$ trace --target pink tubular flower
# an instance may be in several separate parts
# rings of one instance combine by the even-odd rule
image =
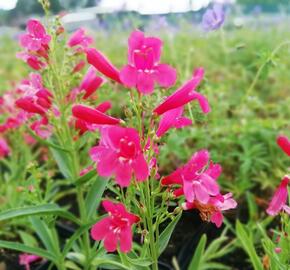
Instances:
[[[48,118],[44,117],[40,120],[35,121],[31,124],[30,128],[40,137],[44,139],[46,139],[50,137],[52,133],[53,126],[49,124],[47,119]]]
[[[190,118],[182,117],[183,111],[183,107],[178,107],[178,108],[170,110],[163,114],[163,115],[160,121],[157,132],[156,133],[158,137],[160,137],[164,135],[170,128],[181,128],[192,124],[192,120],[188,119]]]
[[[0,158],[2,158],[8,156],[10,153],[10,149],[5,139],[4,138],[0,138]]]
[[[93,48],[90,48],[86,50],[87,58],[88,63],[89,63],[95,67],[96,69],[107,77],[119,83],[121,83],[121,81],[119,75],[119,71],[103,54],[97,50]]]
[[[97,124],[93,124],[85,121],[79,118],[77,118],[75,122],[75,127],[78,131],[79,129],[79,134],[81,135],[88,131],[94,131],[99,128],[101,127],[101,126]],[[112,106],[110,101],[105,101],[97,106],[96,109],[102,113],[104,113],[108,111]]]
[[[106,125],[114,125],[119,124],[121,120],[107,115],[96,109],[94,109],[90,107],[82,105],[74,105],[72,109],[72,112],[73,116],[79,119],[91,124]]]
[[[84,29],[82,28],[80,28],[72,34],[68,41],[68,45],[69,47],[80,46],[84,48],[86,48],[91,44],[93,43],[93,38],[89,36],[87,36]]]
[[[289,156],[290,156],[290,141],[286,136],[280,135],[277,138],[277,143],[280,148]]]
[[[159,64],[160,58],[162,45],[162,41],[160,39],[153,37],[145,37],[143,32],[137,30],[132,32],[129,38],[128,43],[128,65],[124,66],[120,72],[120,76],[121,80],[125,86],[130,87],[136,87],[138,91],[144,94],[150,94],[154,89],[154,85],[156,81],[160,86],[168,88],[175,84],[176,80],[176,70],[170,66],[166,64]]]
[[[34,262],[38,261],[42,258],[41,257],[34,255],[24,253],[19,256],[19,263],[20,265],[24,265],[26,270],[30,270],[30,264]]]
[[[28,21],[27,26],[27,33],[20,36],[20,43],[22,47],[28,50],[33,51],[37,51],[41,49],[43,47],[47,47],[51,39],[50,35],[47,35],[46,31],[43,25],[37,20],[32,19]]]
[[[228,194],[222,195],[218,194],[217,196],[213,197],[210,198],[207,204],[201,204],[201,203],[197,201],[191,202],[186,202],[182,205],[184,210],[188,210],[194,208],[198,209],[200,212],[201,219],[206,221],[210,221],[213,223],[219,228],[222,224],[223,220],[223,216],[222,212],[226,210],[232,209],[236,208],[237,204],[237,202],[232,198],[232,194],[230,193],[226,193]]]
[[[162,185],[178,185],[182,186],[174,191],[175,196],[179,196],[184,194],[187,201],[192,202],[197,201],[205,205],[210,200],[210,196],[215,196],[219,194],[219,187],[216,180],[219,176],[221,172],[221,166],[217,164],[210,163],[209,167],[206,170],[206,167],[209,162],[209,154],[207,150],[200,150],[193,155],[189,162],[182,167],[178,169],[168,176],[162,179]]]
[[[104,200],[102,204],[105,210],[108,212],[109,216],[104,218],[98,222],[92,227],[91,231],[91,235],[94,240],[98,241],[103,240],[105,249],[109,252],[113,252],[116,251],[118,244],[120,247],[120,251],[124,253],[131,251],[132,247],[133,236],[132,231],[132,225],[139,222],[139,217],[127,211],[125,207],[122,203],[114,203],[108,200]]]
[[[35,70],[39,70],[45,67],[46,65],[45,63],[40,60],[39,59],[38,57],[29,53],[25,52],[20,52],[16,54],[16,56],[17,58],[22,60],[28,64],[31,68]]]
[[[111,126],[109,127],[105,127],[101,129],[101,139],[99,145],[92,148],[90,152],[91,157],[97,164],[97,170],[100,176],[107,177],[114,175],[116,176],[116,180],[119,185],[123,187],[129,186],[132,175],[134,173],[138,181],[143,181],[147,179],[149,173],[147,164],[141,149],[140,140],[138,133],[134,128],[124,128],[116,126]]]
[[[286,205],[288,195],[288,191],[287,187],[290,181],[290,180],[289,176],[286,175],[282,180],[279,186],[275,192],[273,197],[266,211],[268,215],[274,216],[276,215],[282,210],[286,211],[290,216],[290,207]]]
[[[80,60],[74,67],[72,73],[76,73],[83,69],[85,67],[86,63],[84,60]]]
[[[36,113],[42,115],[44,115],[47,110],[51,108],[51,102],[52,94],[47,89],[43,87],[42,83],[42,79],[40,74],[32,73],[30,74],[30,78],[31,79],[22,81],[22,82],[18,87],[19,90],[23,93],[21,98],[20,98],[16,101],[16,105],[20,108],[30,113]]]
[[[100,87],[104,80],[100,77],[96,75],[96,71],[94,67],[90,67],[84,77],[79,88],[82,92],[83,89],[85,92],[85,96],[84,94],[83,98],[86,99],[90,96]]]
[[[159,105],[159,106],[154,109],[154,112],[159,115],[161,115],[166,112],[173,109],[183,106],[193,100],[197,100],[204,114],[210,112],[210,108],[207,100],[206,97],[195,91],[196,87],[198,86],[202,79],[203,78],[204,72],[203,68],[199,68],[194,71],[192,79],[188,81],[171,95],[165,99],[166,100]]]

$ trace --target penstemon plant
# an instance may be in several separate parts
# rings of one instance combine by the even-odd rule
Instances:
[[[46,259],[59,270],[70,269],[158,269],[158,258],[165,249],[172,233],[184,210],[197,209],[203,221],[214,223],[219,228],[223,221],[223,211],[234,208],[237,204],[231,193],[221,194],[217,180],[222,170],[220,165],[211,161],[209,151],[202,149],[193,154],[189,161],[168,175],[161,175],[158,169],[158,159],[162,144],[166,143],[165,134],[176,128],[183,128],[192,124],[194,119],[184,116],[187,112],[186,105],[193,101],[197,101],[203,113],[208,114],[210,110],[207,98],[196,90],[202,81],[204,74],[204,68],[197,68],[189,79],[170,95],[168,89],[175,85],[177,78],[177,71],[168,64],[160,63],[163,43],[158,37],[146,37],[143,32],[136,30],[132,32],[128,40],[128,63],[119,70],[98,50],[92,47],[93,40],[83,29],[79,29],[68,38],[59,18],[52,19],[48,18],[47,28],[37,20],[28,20],[26,32],[20,38],[20,44],[24,50],[16,56],[26,62],[34,71],[18,85],[13,102],[18,109],[16,117],[31,137],[41,145],[49,148],[62,176],[58,176],[57,183],[46,182],[49,196],[42,195],[40,182],[37,189],[39,193],[38,199],[27,201],[24,207],[6,210],[0,214],[0,221],[23,217],[27,217],[31,227],[41,241],[43,248],[25,244],[0,240],[0,247],[17,250],[24,253],[19,262],[27,267],[32,261]],[[127,101],[124,113],[114,117],[106,112],[119,105],[107,100],[99,100],[98,92],[102,91],[104,83],[108,86],[106,91],[115,91]],[[56,230],[60,220],[73,226],[75,231],[64,243]],[[76,195],[78,211],[74,211],[59,199],[65,199],[68,194]],[[0,141],[1,157],[9,154],[9,147],[4,137]],[[33,175],[37,179],[37,166],[26,173],[27,179]],[[89,66],[83,76],[81,71],[87,67],[87,61]]]

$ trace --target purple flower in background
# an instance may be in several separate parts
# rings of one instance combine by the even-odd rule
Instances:
[[[213,9],[207,9],[207,10],[204,14],[202,20],[202,25],[204,30],[207,31],[212,31],[220,28],[224,22],[225,18],[225,12],[222,5],[220,4],[213,4],[215,5],[211,8]]]

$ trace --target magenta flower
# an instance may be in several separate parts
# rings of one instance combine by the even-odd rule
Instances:
[[[50,91],[45,88],[42,83],[42,78],[40,74],[32,73],[29,76],[29,80],[23,80],[21,84],[17,87],[23,93],[21,98],[16,101],[16,105],[20,108],[27,112],[32,113],[43,115],[45,114],[47,110],[51,108],[51,101],[52,95]]]
[[[27,29],[27,33],[20,36],[20,43],[22,47],[28,50],[33,51],[37,51],[44,47],[47,48],[48,45],[51,39],[51,36],[47,34],[45,28],[38,20],[32,19],[28,21],[26,31]]]
[[[84,60],[80,60],[74,67],[72,71],[72,73],[76,73],[83,69],[85,67],[86,63]]]
[[[118,124],[122,120],[107,115],[100,111],[100,110],[92,108],[87,106],[81,105],[74,105],[72,109],[72,112],[73,116],[79,119],[92,124],[105,125],[114,125]]]
[[[192,79],[188,81],[171,95],[164,100],[161,104],[154,109],[154,112],[159,115],[160,115],[170,110],[183,106],[193,100],[197,100],[204,114],[210,112],[210,108],[207,100],[206,97],[195,91],[196,88],[199,84],[203,78],[204,72],[203,68],[199,68],[194,71]]]
[[[283,210],[287,212],[290,216],[290,207],[286,205],[287,201],[288,194],[288,190],[287,187],[290,181],[290,180],[289,176],[286,175],[281,182],[279,186],[275,192],[273,197],[266,211],[268,214],[269,215],[273,216],[278,214],[279,212]]]
[[[212,31],[218,29],[223,25],[225,18],[225,13],[221,4],[215,4],[212,9],[207,9],[207,10],[203,16],[202,21],[202,25],[204,30],[207,31]]]
[[[8,156],[10,153],[10,149],[5,139],[0,137],[0,158],[2,158]]]
[[[101,125],[85,121],[82,116],[82,118],[76,118],[75,125],[75,127],[78,131],[79,129],[79,134],[81,135],[88,131],[94,131],[99,128],[103,126]],[[104,114],[104,113],[108,111],[112,106],[110,101],[105,101],[97,106],[95,109]]]
[[[160,58],[161,54],[162,42],[160,39],[153,37],[145,37],[143,32],[139,31],[135,31],[131,33],[128,42],[128,65],[124,66],[120,72],[120,77],[123,84],[128,87],[136,87],[138,91],[144,94],[149,94],[153,92],[155,83],[159,84],[162,87],[168,88],[175,84],[176,80],[176,70],[170,66],[166,64],[160,64]]]
[[[119,71],[103,54],[97,50],[93,48],[90,48],[86,50],[87,58],[88,63],[89,63],[95,67],[99,72],[103,74],[107,77],[121,84],[121,81],[119,75]]]
[[[163,114],[158,127],[156,134],[159,137],[163,136],[170,128],[181,128],[192,124],[192,120],[188,119],[190,118],[182,117],[183,112],[183,108],[182,106],[175,109],[170,110]]]
[[[41,260],[41,257],[40,257],[36,255],[33,255],[24,253],[20,255],[19,256],[19,264],[25,266],[25,270],[30,270],[30,264],[37,261]]]
[[[200,150],[194,154],[188,163],[178,169],[168,176],[162,179],[162,185],[177,185],[182,186],[174,191],[175,196],[184,195],[188,202],[192,202],[197,201],[205,205],[210,200],[210,196],[215,196],[219,194],[219,187],[216,180],[219,176],[221,172],[221,166],[217,164],[210,163],[207,169],[206,167],[209,162],[209,154],[207,150]]]
[[[34,121],[30,126],[30,127],[37,135],[43,139],[45,139],[49,138],[52,134],[53,126],[49,124],[48,119],[45,117],[42,118],[42,119]]]
[[[85,96],[84,94],[83,98],[86,99],[92,95],[102,84],[104,80],[100,77],[96,75],[96,71],[94,67],[90,67],[84,77],[79,88],[81,92],[82,91],[85,90]]]
[[[71,47],[79,46],[83,48],[87,48],[89,45],[93,43],[93,38],[87,35],[86,34],[84,29],[82,28],[80,28],[72,34],[68,41],[68,46]]]
[[[141,148],[139,134],[134,128],[124,128],[116,126],[109,126],[101,129],[101,137],[99,145],[92,148],[90,152],[91,157],[97,164],[97,170],[100,176],[109,177],[115,175],[117,183],[122,187],[129,186],[132,175],[134,173],[137,180],[142,181],[146,180],[148,176],[148,167]]]
[[[280,135],[277,138],[277,143],[280,148],[289,156],[290,156],[290,141],[286,136]]]
[[[184,210],[187,210],[195,208],[199,210],[201,218],[206,221],[210,221],[215,224],[218,228],[222,225],[223,221],[223,216],[222,212],[227,210],[236,208],[237,204],[237,202],[232,198],[232,194],[230,193],[226,193],[228,194],[222,195],[218,194],[217,196],[213,197],[210,198],[207,204],[202,204],[198,202],[186,202],[182,205]]]
[[[46,65],[43,61],[42,61],[36,56],[32,54],[25,52],[20,52],[16,54],[16,56],[17,58],[22,60],[28,64],[31,68],[35,70],[39,70],[47,66]]]
[[[103,240],[105,249],[109,252],[113,252],[117,250],[117,246],[120,246],[120,251],[124,253],[131,251],[132,247],[133,237],[132,228],[133,224],[139,222],[139,217],[127,211],[125,207],[122,203],[114,203],[108,200],[104,200],[102,204],[106,211],[108,212],[109,216],[104,218],[98,222],[92,227],[91,231],[91,235],[94,240],[98,241]]]

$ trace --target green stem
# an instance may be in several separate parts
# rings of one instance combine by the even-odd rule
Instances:
[[[281,43],[272,51],[272,52],[266,60],[259,68],[251,84],[247,90],[245,95],[243,101],[245,101],[246,98],[251,95],[252,92],[257,83],[260,76],[263,70],[268,63],[279,51],[282,47],[290,45],[290,41],[285,41]],[[242,105],[244,102],[241,102]]]

